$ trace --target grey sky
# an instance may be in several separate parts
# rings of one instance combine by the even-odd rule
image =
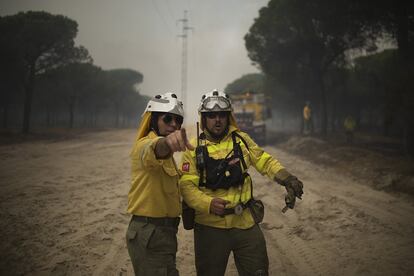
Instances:
[[[67,16],[77,21],[79,30],[76,42],[88,49],[96,65],[104,69],[129,68],[139,71],[144,74],[144,81],[140,86],[140,90],[143,94],[152,95],[172,91],[180,95],[181,85],[181,56],[182,40],[176,36],[182,33],[182,24],[177,24],[177,20],[183,17],[184,10],[188,10],[189,25],[195,29],[188,38],[188,59],[187,114],[195,114],[196,106],[202,94],[215,88],[222,89],[230,82],[244,74],[257,72],[248,59],[243,37],[258,15],[258,10],[267,4],[268,0],[93,0],[0,0],[0,15],[9,15],[28,10],[42,10]]]

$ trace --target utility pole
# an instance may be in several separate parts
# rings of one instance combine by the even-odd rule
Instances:
[[[187,81],[187,36],[188,30],[192,30],[193,28],[188,26],[187,11],[186,9],[184,12],[184,18],[178,20],[178,22],[182,22],[182,34],[177,36],[182,38],[182,55],[181,76],[181,96],[184,107],[185,109],[186,107]]]

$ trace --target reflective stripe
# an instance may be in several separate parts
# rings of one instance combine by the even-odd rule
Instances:
[[[207,143],[207,147],[209,155],[214,158],[217,159],[223,158],[225,156],[233,149],[233,144],[231,140],[217,144],[213,144]]]
[[[272,158],[268,153],[264,152],[263,153],[260,158],[256,164],[256,168],[260,171],[263,171],[267,162]]]

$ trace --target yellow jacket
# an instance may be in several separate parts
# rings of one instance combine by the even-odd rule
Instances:
[[[347,131],[354,131],[355,127],[356,127],[356,123],[353,117],[352,116],[348,116],[344,121],[344,126]]]
[[[307,105],[306,105],[303,110],[303,116],[306,121],[310,119],[311,115],[311,108]]]
[[[255,224],[249,210],[245,209],[241,216],[232,214],[222,217],[209,213],[211,201],[215,196],[232,202],[226,205],[226,208],[232,208],[240,202],[246,203],[251,197],[251,181],[250,177],[245,178],[245,181],[241,188],[236,187],[232,187],[228,190],[224,189],[211,190],[204,187],[199,187],[199,175],[196,168],[195,150],[187,150],[183,155],[181,167],[182,175],[179,182],[182,196],[188,205],[196,210],[195,222],[201,224],[221,228],[237,228],[246,229],[251,227]],[[245,133],[240,131],[235,127],[230,125],[228,135],[218,143],[206,140],[207,149],[210,157],[217,159],[224,158],[233,148],[231,132],[237,130],[241,137],[248,143],[249,150],[239,138],[235,138],[240,144],[247,167],[254,166],[258,172],[269,177],[273,180],[277,172],[284,168],[279,162],[261,148]],[[196,142],[194,138],[191,143],[195,146]]]
[[[154,151],[155,146],[157,141],[161,138],[151,131],[148,135],[138,139],[133,147],[131,154],[132,165],[131,169],[132,177],[132,183],[128,196],[128,213],[135,215],[154,217],[178,217],[181,213],[181,205],[178,184],[179,175],[173,158],[162,160],[156,158]]]

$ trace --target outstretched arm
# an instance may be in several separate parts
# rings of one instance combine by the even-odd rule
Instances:
[[[194,148],[190,143],[187,138],[186,130],[183,128],[175,131],[164,138],[159,139],[155,147],[155,154],[158,159],[166,159],[170,157],[174,152],[183,151],[187,149],[193,150]]]

